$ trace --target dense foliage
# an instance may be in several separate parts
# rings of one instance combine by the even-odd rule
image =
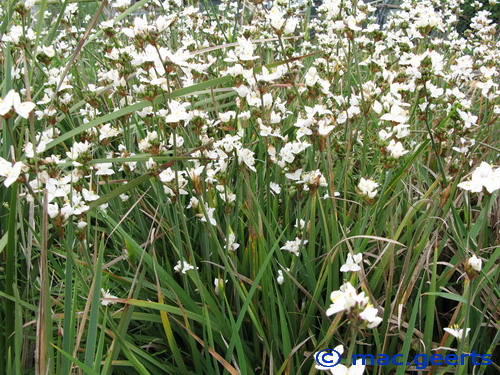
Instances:
[[[0,4],[0,194],[3,203],[0,209],[0,374],[311,374],[324,369],[316,365],[314,353],[334,346],[347,355],[331,374],[402,374],[423,371],[435,374],[494,374],[500,364],[478,364],[470,358],[462,365],[430,365],[425,370],[411,359],[417,354],[481,353],[493,355],[498,341],[500,202],[498,73],[499,45],[492,13],[476,5],[467,31],[457,32],[464,1],[402,1],[381,26],[376,23],[377,2],[326,0],[319,5],[313,18],[308,2],[194,2],[170,1],[60,2],[3,0]],[[402,355],[406,365],[350,365],[352,353]]]

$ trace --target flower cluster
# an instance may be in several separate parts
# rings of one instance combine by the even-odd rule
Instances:
[[[378,311],[370,302],[369,298],[362,292],[358,294],[355,288],[348,282],[347,282],[341,286],[339,290],[332,292],[330,296],[332,303],[325,313],[329,316],[345,311],[352,324],[363,326],[370,328],[375,328],[382,322],[382,318],[378,316]]]
[[[106,228],[113,220],[136,229],[151,226],[156,234],[137,242],[170,241],[158,258],[188,283],[199,268],[204,278],[206,267],[231,265],[245,283],[262,264],[255,248],[273,241],[280,250],[272,255],[272,281],[288,289],[287,280],[312,277],[320,268],[318,261],[334,246],[339,245],[333,274],[340,282],[347,273],[352,283],[363,273],[369,274],[366,248],[346,251],[340,238],[387,237],[395,232],[382,221],[370,228],[363,216],[394,206],[395,219],[410,206],[416,216],[421,201],[432,201],[430,194],[453,192],[454,203],[492,197],[500,187],[500,171],[490,153],[498,148],[495,137],[500,107],[498,100],[498,30],[491,13],[481,9],[472,18],[468,32],[457,32],[461,0],[402,0],[383,24],[378,22],[373,1],[323,0],[312,18],[305,1],[222,1],[211,7],[175,0],[140,2],[113,0],[89,28],[92,16],[83,15],[81,2],[65,2],[61,13],[49,3],[37,8],[31,0],[1,8],[0,71],[4,83],[0,106],[0,189],[20,198],[19,216],[29,211],[29,225],[35,233],[45,208],[49,219],[50,245],[63,248],[69,242],[64,233],[74,233],[80,247],[96,246],[92,228]],[[332,293],[327,315],[345,312],[350,323],[359,328],[376,328],[382,320],[368,297],[348,282]],[[470,280],[481,274],[483,252],[474,248],[475,254],[462,265]],[[218,297],[226,295],[226,273],[204,280]],[[343,367],[339,373],[362,373],[365,368]],[[113,304],[114,296],[103,290],[103,305]],[[410,219],[407,226],[422,223],[421,218]],[[445,190],[450,180],[460,188]],[[302,301],[293,301],[302,314]]]

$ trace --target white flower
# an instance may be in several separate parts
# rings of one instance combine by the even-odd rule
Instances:
[[[161,32],[167,29],[173,22],[173,20],[168,18],[164,16],[159,16],[155,21],[156,30],[159,32]]]
[[[161,172],[158,176],[160,180],[164,183],[168,183],[174,181],[175,179],[175,172],[169,167]]]
[[[192,208],[194,209],[198,207],[199,201],[196,197],[191,197],[188,206],[185,207],[188,209]]]
[[[406,150],[405,151],[403,144],[400,142],[396,142],[395,140],[391,140],[388,146],[387,147],[387,151],[389,151],[392,157],[396,159],[397,159],[399,158],[410,151]]]
[[[396,133],[396,137],[399,139],[406,137],[410,134],[410,129],[409,131],[410,125],[406,124],[399,124],[395,126],[394,125],[393,129]]]
[[[324,137],[328,136],[335,127],[334,125],[327,125],[327,122],[325,121],[319,121],[318,126],[318,134]]]
[[[365,370],[365,365],[361,364],[359,364],[353,365],[348,368],[344,365],[343,364],[339,364],[333,368],[329,368],[332,375],[363,375]]]
[[[187,174],[190,178],[191,180],[195,181],[199,180],[202,174],[205,167],[206,166],[201,165],[196,168],[189,169],[187,170]]]
[[[355,307],[355,311],[360,312],[358,315],[359,318],[366,322],[368,328],[374,328],[383,320],[377,316],[378,311],[371,304],[368,297],[366,297],[364,291],[358,294],[353,286],[348,282],[347,282],[341,286],[339,290],[332,292],[330,296],[332,303],[325,313],[328,316],[344,311],[348,313]]]
[[[110,294],[108,290],[101,289],[101,292],[103,296],[103,298],[101,302],[102,305],[105,306],[116,303],[117,301],[114,300],[118,299],[117,297]]]
[[[47,206],[47,212],[50,218],[55,218],[59,213],[59,208],[57,204],[49,203]]]
[[[294,32],[299,22],[299,19],[295,17],[292,17],[287,19],[285,26],[283,30],[283,34],[288,35],[286,34],[290,34]]]
[[[306,191],[307,191],[312,187],[316,187],[316,188],[320,186],[324,187],[328,185],[325,178],[322,173],[318,170],[313,170],[315,171],[305,172],[303,173],[300,180],[296,183],[299,184],[305,184],[304,189]]]
[[[272,95],[269,93],[265,93],[267,94],[262,95],[262,101],[263,102],[259,101],[259,104],[263,103],[261,104],[265,107],[263,108],[268,108],[272,105],[273,99]]]
[[[356,20],[353,16],[349,16],[347,19],[347,26],[350,30],[354,31],[358,31],[363,29],[357,25],[357,21]]]
[[[296,228],[300,230],[303,230],[306,226],[306,224],[305,220],[301,219],[296,219],[294,226]],[[309,223],[309,222],[307,223],[308,225]]]
[[[221,290],[219,289],[224,287],[224,284],[226,284],[228,280],[224,280],[220,278],[215,278],[214,281],[214,287],[215,293],[218,297],[220,291]]]
[[[32,8],[35,4],[35,0],[25,0],[23,6],[24,4],[24,7],[28,10]]]
[[[21,173],[24,166],[23,162],[16,162],[13,164],[4,159],[0,157],[0,176],[5,178],[4,182],[3,182],[6,187],[8,187],[14,183],[19,177]]]
[[[444,94],[444,89],[433,85],[432,83],[428,82],[426,82],[426,87],[429,91],[432,98],[438,98]]]
[[[81,230],[82,229],[83,229],[88,225],[87,222],[83,221],[79,221],[77,224],[77,228]]]
[[[153,158],[150,157],[146,162],[145,165],[147,170],[149,171],[153,170],[157,167],[157,163],[155,162]]]
[[[206,218],[203,213],[196,215],[200,217],[200,221],[205,222],[207,222],[207,218],[208,216],[208,221],[209,221],[211,225],[215,226],[218,224],[217,223],[214,217],[215,208],[213,208],[209,207],[205,202],[204,206],[206,213]]]
[[[382,112],[383,108],[382,104],[378,101],[374,101],[372,107],[374,111],[378,114],[380,114]]]
[[[315,67],[310,67],[304,77],[305,79],[305,84],[308,86],[313,86],[317,83],[320,78]]]
[[[13,106],[14,100],[14,96],[17,94],[12,90],[10,90],[4,98],[0,98],[0,116],[4,116],[10,112]]]
[[[237,62],[238,60],[247,61],[254,60],[259,58],[259,56],[254,56],[253,54],[254,50],[254,46],[251,40],[247,40],[246,38],[242,37],[237,38],[238,45],[234,51],[229,51],[224,61],[229,62]]]
[[[117,136],[121,133],[121,129],[115,128],[112,127],[111,124],[107,123],[102,126],[99,130],[99,140],[102,141],[102,140]]]
[[[367,324],[368,328],[374,328],[378,326],[382,321],[383,320],[382,318],[377,316],[378,312],[376,308],[368,306],[359,315],[360,318],[369,323]]]
[[[99,195],[94,193],[92,190],[89,190],[85,188],[83,188],[82,191],[82,196],[85,201],[94,201],[98,199],[99,199]]]
[[[111,163],[100,163],[98,164],[97,164],[93,167],[97,170],[96,175],[101,175],[105,176],[114,174],[115,173],[113,169],[112,168],[113,164]]]
[[[101,210],[105,213],[107,213],[107,209],[109,205],[109,203],[105,203],[99,206],[100,211]],[[88,208],[87,209],[88,211]]]
[[[244,71],[244,69],[242,65],[240,64],[235,64],[234,66],[230,67],[225,72],[233,77],[235,77],[241,75],[243,75]]]
[[[301,242],[302,244],[302,239],[298,237],[296,239],[291,241],[287,241],[283,247],[281,247],[281,250],[285,250],[289,251],[298,257],[299,255],[299,249]],[[309,241],[305,240],[304,239],[304,244],[305,244]]]
[[[219,119],[222,121],[220,122],[226,123],[230,121],[235,118],[236,114],[236,112],[234,111],[229,111],[225,112],[220,112],[219,115]]]
[[[362,253],[355,254],[354,256],[350,253],[348,253],[347,257],[346,262],[345,264],[341,266],[340,271],[343,272],[356,272],[361,270],[361,267],[358,265],[361,263],[362,259]]]
[[[65,182],[70,182],[68,181],[63,181],[56,179],[50,178],[46,181],[46,185],[45,187],[48,193],[48,199],[50,203],[54,198],[61,197],[67,197],[70,191],[70,185]]]
[[[464,190],[469,191],[476,193],[480,193],[483,189],[483,185],[478,181],[470,180],[469,181],[465,181],[458,184],[458,188],[459,187]]]
[[[236,237],[234,233],[230,233],[227,239],[228,243],[226,247],[227,250],[229,251],[233,251],[237,250],[240,246],[239,244],[234,241],[236,241]]]
[[[30,116],[29,115],[34,109],[36,105],[32,102],[15,102],[14,105],[15,110],[18,115],[26,119]]]
[[[10,90],[7,94],[2,100],[0,97],[0,116],[4,116],[8,114],[13,108],[17,114],[22,117],[26,119],[30,116],[29,115],[34,109],[36,105],[32,102],[22,102],[19,94],[13,90]]]
[[[342,364],[339,364],[333,367],[329,367],[323,366],[316,364],[315,366],[316,370],[329,371],[331,375],[363,375],[365,370],[365,365],[361,364],[356,364],[349,367],[349,368]],[[337,350],[337,347],[333,350],[335,350],[341,354],[344,353]]]
[[[119,9],[125,9],[131,4],[131,0],[117,0],[111,4],[112,6],[113,7]]]
[[[90,149],[90,145],[87,140],[83,143],[79,142],[75,142],[68,153],[67,151],[66,154],[70,160],[76,160],[79,156],[81,154],[88,151]]]
[[[361,194],[365,196],[369,199],[373,199],[377,194],[378,190],[377,189],[379,185],[374,181],[370,179],[361,178],[359,183],[358,186],[357,186]]]
[[[278,275],[277,279],[276,279],[279,285],[282,285],[284,281],[284,277],[283,272],[282,270],[278,270]],[[291,270],[288,268],[286,268],[286,271],[288,272]]]
[[[393,104],[391,108],[390,113],[387,113],[382,116],[381,115],[381,120],[389,121],[393,122],[402,123],[407,123],[409,119],[408,112],[397,104]]]
[[[380,139],[384,141],[390,139],[388,138],[392,137],[393,133],[392,131],[387,131],[383,129],[381,130],[380,130],[378,134]]]
[[[468,259],[468,263],[470,267],[472,267],[475,271],[480,272],[481,272],[482,266],[482,260],[474,255],[472,257]]]
[[[462,340],[464,337],[464,330],[459,328],[457,325],[455,325],[451,327],[444,328],[444,330],[459,340]],[[465,337],[467,337],[471,328],[467,328],[466,332],[465,333]]]
[[[284,17],[285,13],[278,8],[278,7],[274,6],[268,14],[267,16],[270,21],[271,25],[274,29],[279,30],[282,28],[286,21]]]
[[[471,180],[462,182],[457,186],[465,190],[478,193],[482,191],[484,187],[490,194],[499,189],[500,189],[500,168],[493,169],[492,166],[485,162],[482,162],[479,167],[476,168],[472,174]]]
[[[332,303],[328,309],[327,308],[326,315],[329,316],[344,311],[346,308],[346,298],[343,290],[338,290],[337,291],[333,291],[330,296]],[[352,287],[350,283],[346,283],[351,287]],[[345,283],[343,286],[346,285]]]
[[[270,117],[270,123],[272,124],[276,124],[280,123],[282,119],[281,114],[278,113],[274,111],[272,111]]]
[[[475,145],[476,141],[475,139],[466,139],[461,137],[460,140],[461,147],[452,147],[453,150],[463,154],[467,154],[469,152],[469,148]]]
[[[256,172],[256,168],[254,167],[255,161],[254,156],[254,152],[248,149],[244,148],[237,150],[238,161],[240,165],[241,164],[244,163],[248,168],[254,172]]]
[[[2,41],[6,42],[10,42],[16,44],[18,44],[20,39],[23,34],[23,28],[22,26],[14,25],[16,26],[12,26],[9,32],[9,33],[3,35],[2,40]]]
[[[27,142],[24,148],[26,158],[33,158],[35,154],[35,150],[33,145],[31,142]],[[37,146],[36,149],[36,154],[40,154],[41,153],[45,150],[47,142],[43,140],[41,140]]]
[[[233,87],[233,90],[236,91],[239,97],[244,97],[248,95],[250,95],[251,91],[250,90],[247,86],[243,85],[241,85],[237,87]],[[242,112],[241,114],[240,112],[239,118],[245,118],[247,112]]]
[[[188,103],[181,103],[177,101],[173,100],[171,100],[168,105],[170,112],[165,118],[165,122],[170,123],[175,123],[177,122],[189,120],[191,116],[190,115],[186,110],[186,107],[190,104]]]
[[[468,129],[469,128],[473,125],[477,125],[478,116],[475,116],[473,115],[469,112],[462,111],[459,109],[457,109],[457,111],[464,122],[464,127]]]
[[[190,264],[186,261],[178,261],[176,266],[174,267],[174,271],[179,273],[186,274],[188,271],[196,269],[195,268],[195,267]],[[199,268],[197,267],[196,267],[197,270]]]
[[[284,281],[283,273],[282,270],[278,270],[278,274],[277,281],[279,285],[282,285]]]
[[[279,184],[272,182],[270,182],[270,186],[271,192],[275,193],[276,194],[280,194],[281,190],[281,188]]]
[[[292,173],[287,173],[286,172],[285,177],[291,180],[297,181],[300,180],[302,172],[302,169],[299,169]]]

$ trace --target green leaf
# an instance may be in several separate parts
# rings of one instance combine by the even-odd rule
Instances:
[[[397,367],[396,375],[404,375],[407,367],[406,363],[407,363],[411,346],[413,339],[413,333],[417,317],[417,313],[419,309],[420,305],[420,299],[421,291],[424,279],[422,277],[422,281],[418,290],[413,306],[404,341],[403,346],[401,353],[403,356],[403,360],[402,358],[403,365]]]
[[[443,292],[426,292],[428,293],[423,293],[423,295],[437,296],[440,297],[454,301],[463,303],[467,303],[467,300],[463,297],[459,295]]]
[[[82,362],[75,358],[71,355],[63,350],[52,343],[50,344],[66,358],[71,361],[74,365],[78,366],[80,369],[84,371],[86,375],[99,375],[99,373],[95,372],[93,369]]]
[[[97,343],[97,339],[99,319],[99,309],[101,305],[100,299],[101,293],[102,266],[104,250],[104,235],[98,249],[99,252],[96,265],[93,271],[93,277],[92,300],[87,333],[85,356],[85,364],[90,367],[94,366],[95,356],[95,351]]]
[[[143,183],[149,180],[152,176],[151,174],[147,173],[113,190],[107,194],[94,201],[89,204],[89,210],[92,210],[108,202],[122,194],[123,194],[139,186]]]

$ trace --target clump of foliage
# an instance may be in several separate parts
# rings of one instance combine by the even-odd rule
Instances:
[[[306,374],[324,370],[315,363],[314,353],[329,347],[347,353],[333,374],[402,374],[417,371],[414,354],[493,354],[498,342],[500,204],[498,71],[499,51],[494,14],[481,8],[470,18],[469,33],[462,35],[457,31],[462,1],[403,1],[382,26],[376,23],[376,4],[345,0],[324,0],[313,18],[309,3],[288,1],[199,3],[179,1],[49,2],[1,1],[0,6],[0,293],[0,374]],[[479,364],[470,358],[462,366],[429,365],[429,373],[494,374],[499,363]],[[352,354],[401,354],[404,365],[350,365]]]
[[[476,15],[478,11],[487,11],[491,13],[491,19],[493,23],[498,24],[500,21],[500,8],[496,0],[465,0],[462,5],[461,8],[462,11],[460,19],[457,25],[457,29],[461,34],[470,29],[471,19]]]

